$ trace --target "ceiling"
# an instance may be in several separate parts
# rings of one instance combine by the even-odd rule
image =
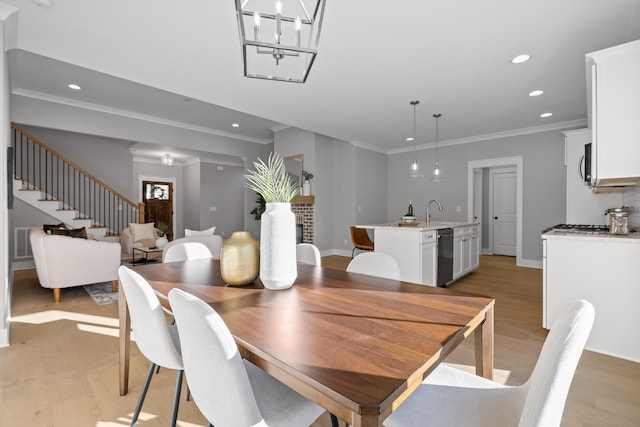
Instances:
[[[29,0],[0,0],[19,9],[17,49],[10,56],[12,93],[154,120],[257,143],[272,142],[274,128],[294,126],[390,154],[413,148],[405,139],[413,133],[411,100],[417,99],[417,146],[431,147],[435,139],[434,113],[440,113],[439,138],[443,145],[532,130],[556,129],[583,123],[587,115],[584,54],[640,38],[640,0],[520,0],[516,1],[492,0],[426,1],[328,0],[317,59],[305,84],[249,79],[242,76],[242,60],[233,0],[190,0],[187,4],[176,0],[53,0],[53,7],[44,8]],[[524,64],[511,64],[511,59],[522,52],[533,56]],[[528,93],[536,88],[546,91],[539,97],[528,97]],[[69,90],[67,83],[77,83],[83,90]],[[539,118],[542,112],[553,112],[553,117]]]

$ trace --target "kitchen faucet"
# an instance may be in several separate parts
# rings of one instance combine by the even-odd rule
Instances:
[[[426,218],[426,222],[427,226],[429,225],[430,221],[430,206],[433,202],[437,203],[439,210],[439,211],[443,211],[443,208],[441,204],[438,200],[434,199],[432,199],[427,203]]]

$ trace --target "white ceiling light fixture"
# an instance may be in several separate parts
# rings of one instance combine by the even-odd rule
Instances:
[[[162,161],[163,165],[170,166],[173,164],[173,159],[170,154],[166,154],[162,157]]]
[[[547,118],[552,116],[554,114],[550,112],[546,112],[539,115],[541,116],[539,117],[543,118]]]
[[[440,182],[444,181],[444,176],[440,168],[438,158],[439,131],[439,119],[442,115],[439,113],[437,113],[432,116],[436,119],[436,146],[435,144],[436,150],[436,160],[434,168],[432,175],[431,180],[435,182]]]
[[[534,90],[529,93],[530,98],[531,97],[536,97],[541,95],[545,92],[542,90]]]
[[[254,78],[301,83],[305,82],[316,57],[326,0],[236,0],[236,11],[242,48],[244,67],[244,75],[249,78]]]
[[[74,90],[81,90],[81,87],[79,85],[75,84],[71,83],[73,84],[69,84],[68,87]]]
[[[531,55],[526,54],[522,54],[515,57],[511,60],[512,63],[517,64],[523,63],[526,62],[531,59]]]
[[[416,134],[416,107],[420,101],[418,100],[409,101],[411,106],[413,106],[413,133],[412,137],[405,138],[408,141],[414,141],[413,155],[413,159],[411,163],[410,168],[408,175],[413,178],[417,178],[425,176],[421,173],[417,159],[417,151],[415,142]]]

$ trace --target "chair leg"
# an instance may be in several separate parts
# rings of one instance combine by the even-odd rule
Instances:
[[[153,375],[156,365],[152,362],[149,367],[146,379],[142,390],[137,404],[134,412],[130,426],[135,427],[138,418],[141,410]]]
[[[331,412],[330,416],[331,420],[331,426],[334,427],[339,427],[339,423],[337,417],[333,414]]]
[[[175,389],[171,421],[170,426],[175,427],[176,425],[179,406],[179,402],[180,398],[182,383],[184,371],[180,369],[177,374],[176,384]]]
[[[353,260],[354,256],[354,251],[356,250],[355,246],[352,250],[352,255],[351,257]]]

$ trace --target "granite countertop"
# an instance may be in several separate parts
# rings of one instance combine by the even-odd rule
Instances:
[[[599,233],[582,233],[574,231],[558,230],[552,230],[542,234],[542,239],[556,239],[579,240],[597,241],[606,242],[616,241],[617,242],[640,243],[640,232],[633,232],[626,235],[616,235],[605,232]]]
[[[477,225],[480,223],[474,222],[447,222],[433,221],[428,224],[423,221],[417,221],[415,225],[411,225],[401,226],[399,222],[395,222],[379,224],[357,225],[356,227],[368,229],[388,229],[422,231],[426,231],[447,228],[457,228]]]

